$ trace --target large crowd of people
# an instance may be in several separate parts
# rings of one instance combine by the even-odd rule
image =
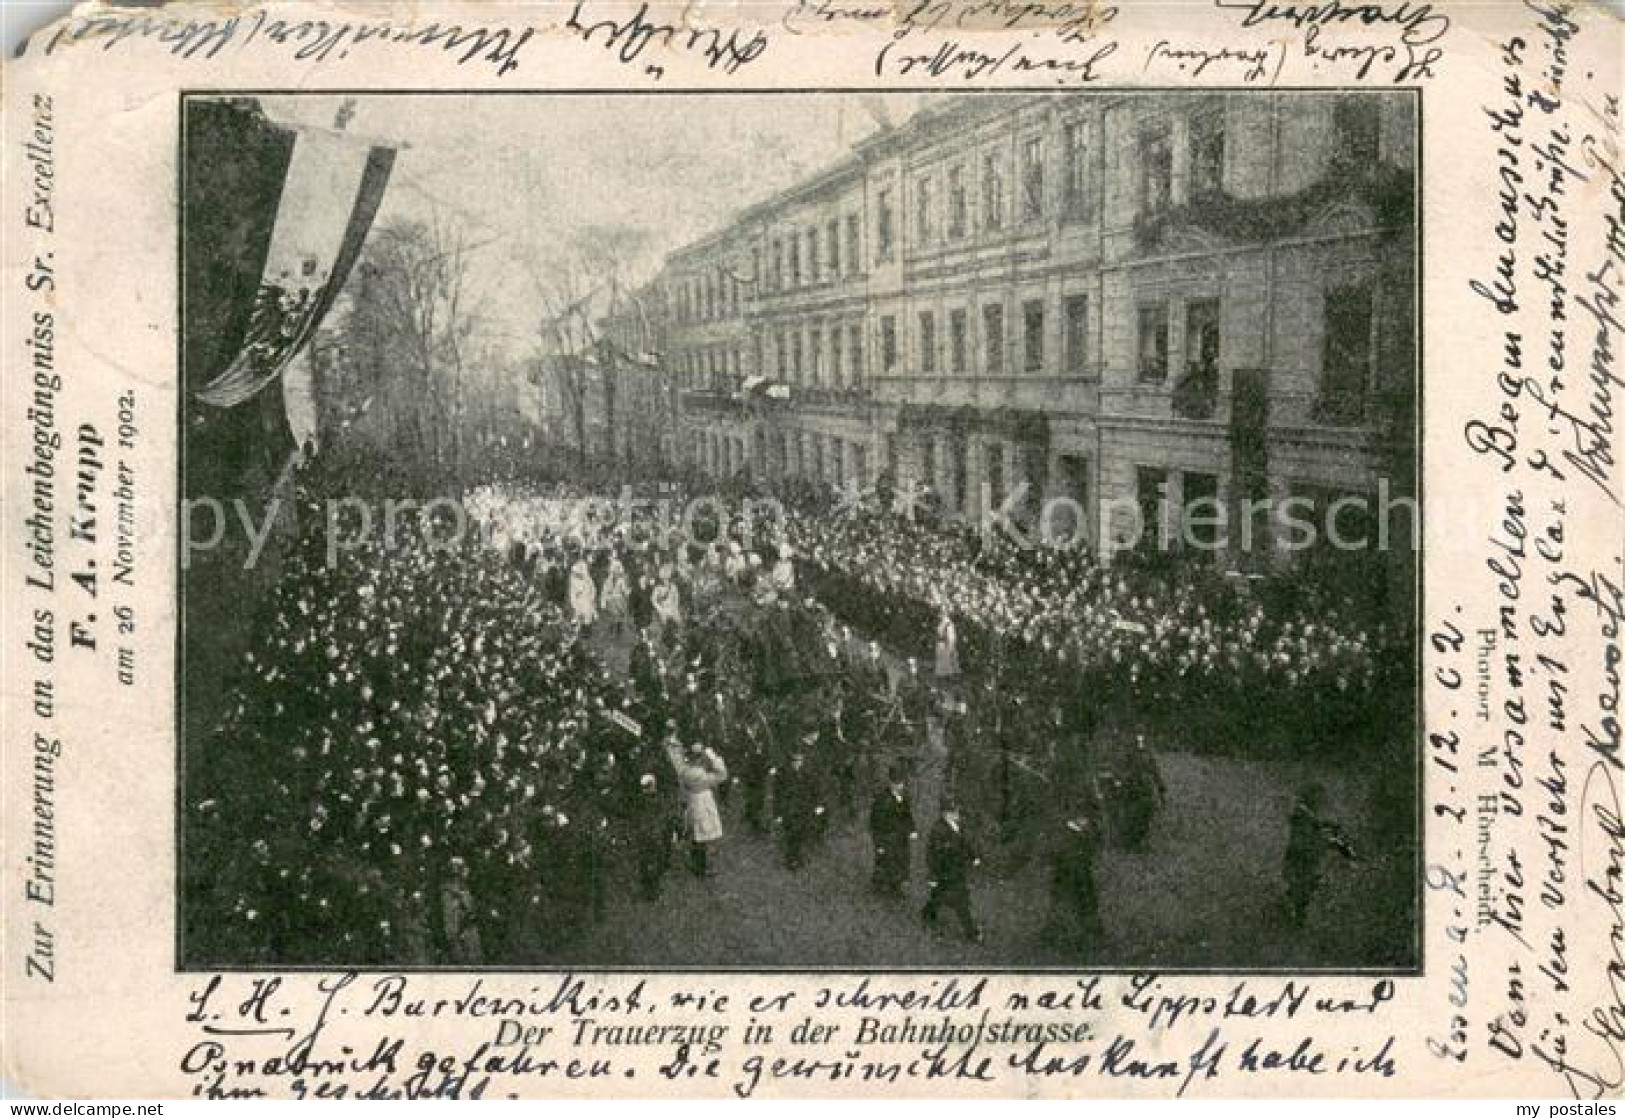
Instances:
[[[469,491],[455,509],[404,517],[390,532],[331,545],[318,518],[307,519],[218,704],[221,716],[187,773],[187,929],[199,962],[355,965],[539,961],[604,918],[608,891],[625,887],[658,904],[669,873],[715,874],[712,846],[736,825],[774,843],[786,871],[800,871],[839,827],[868,830],[874,892],[897,900],[923,851],[927,926],[951,915],[969,937],[979,935],[967,884],[986,841],[1049,855],[1058,928],[1081,945],[1099,928],[1093,860],[1101,842],[1143,846],[1166,790],[1134,714],[1167,703],[1247,707],[1266,692],[1344,718],[1370,697],[1392,652],[1388,638],[1311,604],[1283,613],[1224,581],[1162,580],[1099,566],[1076,553],[1023,551],[872,509],[835,514],[787,493],[787,516],[754,536],[722,523],[685,535],[654,513],[595,500],[591,486],[507,484]]]
[[[845,516],[802,510],[790,514],[790,538],[801,553],[808,586],[853,625],[921,658],[934,656],[947,620],[963,662],[979,673],[1060,690],[1091,708],[1092,716],[1119,714],[1141,729],[1157,721],[1157,711],[1175,712],[1184,726],[1200,711],[1208,740],[1255,752],[1267,745],[1292,747],[1366,744],[1389,729],[1389,697],[1410,691],[1396,674],[1410,671],[1406,632],[1374,616],[1366,604],[1315,583],[1262,588],[1199,564],[1155,571],[1100,564],[1086,548],[1021,547],[1002,535],[961,527],[928,526],[865,504],[852,504]]]

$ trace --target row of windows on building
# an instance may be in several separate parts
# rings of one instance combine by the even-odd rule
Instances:
[[[1138,136],[1139,162],[1138,204],[1141,215],[1154,216],[1163,213],[1176,202],[1172,122],[1166,118],[1157,118],[1145,123]],[[1187,164],[1189,168],[1188,197],[1199,197],[1217,192],[1222,188],[1225,159],[1225,126],[1222,110],[1213,108],[1190,115],[1186,132]]]
[[[1050,205],[1046,136],[1036,135],[1023,139],[1019,151],[1020,179],[1016,213],[1010,214],[1006,195],[1004,154],[999,149],[982,153],[978,166],[962,159],[943,170],[917,174],[910,187],[913,243],[917,249],[965,239],[977,231],[990,235],[1005,230],[1008,221],[1029,222],[1044,220]],[[862,273],[860,221],[856,214],[830,220],[822,234],[818,227],[770,239],[766,291],[777,293]],[[1063,219],[1082,220],[1093,213],[1088,122],[1076,119],[1062,126],[1058,205]],[[1167,118],[1150,123],[1141,136],[1141,207],[1153,214],[1167,208],[1174,198],[1172,132]],[[1198,195],[1220,188],[1226,155],[1223,111],[1215,108],[1193,116],[1188,133],[1192,193]],[[897,191],[888,185],[875,194],[875,262],[888,263],[896,258],[899,225]]]
[[[769,272],[764,276],[761,249],[752,249],[750,276],[741,276],[721,264],[697,276],[687,276],[675,282],[675,313],[678,324],[701,323],[739,317],[746,289],[761,284],[768,292],[779,292],[826,283],[861,274],[861,222],[857,213],[830,219],[825,225],[811,227],[803,233],[771,239]]]
[[[1171,330],[1169,301],[1161,300],[1139,304],[1137,311],[1137,378],[1141,383],[1163,383],[1169,375]],[[1215,370],[1218,364],[1220,349],[1220,312],[1218,299],[1205,298],[1185,301],[1184,306],[1185,334],[1184,374]]]
[[[981,154],[978,167],[963,159],[938,172],[925,172],[912,178],[913,241],[919,249],[944,239],[954,241],[968,238],[976,228],[987,234],[1001,231],[1010,219],[1006,195],[1004,154],[996,149]],[[781,292],[862,273],[861,221],[856,213],[829,220],[821,236],[819,228],[770,238],[766,290]],[[1063,126],[1060,206],[1068,217],[1083,217],[1089,210],[1089,180],[1088,125],[1080,119]],[[1045,136],[1037,135],[1023,139],[1020,151],[1020,190],[1015,220],[1026,222],[1044,219],[1048,206]],[[886,263],[895,259],[899,237],[897,188],[888,185],[875,191],[875,262]],[[977,199],[973,221],[973,188]]]
[[[1136,198],[1140,216],[1155,217],[1178,205],[1197,202],[1224,193],[1226,158],[1226,116],[1222,105],[1213,104],[1185,116],[1184,147],[1185,176],[1176,175],[1176,132],[1171,118],[1163,115],[1143,121],[1137,135],[1138,175]],[[1370,96],[1348,95],[1336,99],[1332,110],[1333,152],[1341,166],[1367,167],[1380,156],[1380,107]]]
[[[767,331],[768,343],[757,337],[754,370],[790,384],[840,388],[857,386],[866,378],[864,328],[860,321],[781,328]],[[968,307],[950,309],[941,324],[936,310],[919,310],[914,319],[913,369],[921,374],[970,374],[975,359]],[[678,358],[678,372],[686,389],[737,383],[746,374],[741,346],[716,345],[684,352]],[[1088,370],[1088,296],[1076,293],[1062,299],[1064,329],[1061,340],[1062,371],[1069,375],[1085,375]],[[1045,300],[1033,299],[1021,303],[1019,368],[1028,373],[1046,370],[1047,318]],[[1007,369],[1004,303],[989,303],[980,309],[980,370],[995,376]],[[879,316],[877,326],[879,371],[885,375],[901,372],[898,315]]]
[[[727,267],[719,266],[700,275],[688,277],[676,282],[673,289],[673,307],[677,321],[683,324],[714,321],[739,315],[742,307],[744,287],[752,282],[750,277],[741,277]]]
[[[1020,182],[1015,214],[1009,214],[1005,182],[1005,155],[997,148],[914,177],[909,187],[913,242],[916,249],[1004,230],[1007,221],[1032,222],[1044,219],[1050,205],[1046,135],[1040,134],[1022,138],[1018,154]],[[752,250],[751,275],[742,278],[723,265],[677,282],[676,305],[678,322],[711,321],[740,314],[745,289],[759,284],[768,293],[781,293],[863,274],[861,218],[854,212],[806,228],[770,237],[765,275],[760,248]],[[1188,115],[1183,133],[1185,173],[1176,184],[1173,119],[1160,115],[1144,121],[1137,134],[1138,206],[1142,216],[1158,216],[1174,205],[1216,194],[1223,189],[1226,158],[1226,116],[1222,105],[1212,104]],[[1062,125],[1058,203],[1063,219],[1085,219],[1093,213],[1089,123],[1079,118]],[[1378,105],[1368,98],[1343,97],[1334,106],[1335,151],[1352,166],[1378,158],[1380,121]],[[899,238],[899,201],[895,187],[884,186],[875,193],[875,262],[895,260]]]
[[[1334,285],[1323,292],[1321,371],[1317,407],[1323,418],[1350,422],[1362,418],[1376,363],[1376,320],[1374,287],[1368,280]],[[1222,320],[1220,299],[1208,297],[1183,300],[1183,366],[1171,366],[1173,301],[1165,299],[1141,302],[1137,308],[1137,380],[1146,384],[1162,384],[1172,372],[1177,376],[1215,376],[1222,351]]]
[[[958,241],[976,232],[995,233],[1002,231],[1008,221],[1032,222],[1044,219],[1050,210],[1049,158],[1044,134],[1023,137],[1018,150],[1019,186],[1014,214],[1010,212],[1005,183],[1005,157],[1000,149],[983,152],[978,161],[956,161],[939,171],[923,172],[912,178],[912,240],[917,248],[928,248],[941,240]],[[1067,122],[1061,130],[1058,204],[1064,217],[1081,218],[1090,213],[1090,178],[1089,124],[1082,119]],[[889,187],[877,194],[877,260],[892,260],[896,246],[894,205]]]
[[[857,213],[847,213],[801,230],[770,237],[765,276],[760,250],[753,250],[752,275],[742,279],[723,266],[676,282],[676,312],[679,323],[712,321],[739,314],[743,289],[759,280],[768,293],[780,293],[861,275],[864,271],[862,256],[862,221]],[[971,169],[963,160],[941,172],[941,195],[937,173],[917,175],[913,183],[914,238],[920,248],[935,243],[939,226],[948,240],[962,240],[972,233]],[[1082,218],[1089,211],[1089,177],[1088,124],[1081,120],[1066,123],[1062,131],[1061,208],[1068,218]],[[1021,187],[1016,219],[1029,222],[1043,219],[1047,210],[1045,136],[1026,137],[1020,149]],[[1004,156],[996,149],[980,156],[978,228],[986,234],[1001,231],[1007,222]],[[887,186],[876,193],[875,260],[881,264],[895,259],[898,228],[896,191]]]
[[[905,370],[899,315],[879,315],[876,332],[877,371],[882,375],[1002,375],[1017,367],[1022,373],[1085,376],[1090,373],[1089,296],[1069,293],[1060,299],[1061,326],[1058,354],[1050,354],[1049,307],[1043,298],[1020,303],[1016,354],[1009,353],[1005,302],[992,302],[981,306],[974,336],[971,308],[958,306],[941,315],[934,309],[918,310],[913,317],[912,355]],[[754,362],[747,371],[743,346],[717,345],[687,351],[677,356],[677,370],[683,388],[736,388],[748,373],[769,376],[793,385],[841,388],[859,387],[870,373],[865,364],[865,332],[861,321],[774,328],[752,341]],[[1182,300],[1155,299],[1137,305],[1136,376],[1140,383],[1156,385],[1174,377],[1217,374],[1222,350],[1221,300],[1205,297]],[[1375,362],[1374,293],[1368,280],[1328,288],[1323,300],[1323,338],[1320,407],[1326,419],[1355,420],[1362,414]],[[1182,310],[1182,362],[1173,362],[1175,309]]]
[[[765,279],[766,290],[780,292],[862,274],[861,221],[857,214],[848,214],[843,217],[830,218],[822,227],[814,225],[802,233],[792,232],[769,240],[769,269]]]
[[[752,343],[753,360],[748,373],[769,376],[790,384],[843,388],[856,387],[866,376],[864,330],[860,322],[777,329],[755,337]],[[677,376],[684,389],[736,389],[747,374],[743,346],[718,344],[687,350],[675,356]]]
[[[715,389],[736,389],[745,376],[743,352],[739,346],[718,344],[684,351],[675,356],[675,369],[680,387],[685,390]]]
[[[754,450],[748,449],[744,438],[730,433],[702,430],[694,433],[693,450],[697,462],[710,472],[731,475],[749,468],[766,472],[771,476],[787,476],[822,480],[840,486],[851,482],[863,486],[871,482],[868,444],[862,441],[804,430],[781,430],[760,433]]]
[[[1002,301],[985,304],[979,310],[979,332],[973,339],[970,307],[948,309],[943,322],[935,309],[917,311],[913,319],[914,341],[911,371],[926,375],[937,373],[1003,375],[1015,364],[1023,373],[1059,372],[1065,375],[1086,375],[1089,370],[1089,300],[1086,294],[1069,294],[1060,299],[1062,326],[1058,367],[1052,371],[1047,346],[1049,327],[1047,300],[1027,299],[1019,307],[1019,347],[1013,361],[1008,353],[1009,337],[1006,326],[1006,305]],[[883,314],[879,320],[880,368],[885,373],[901,372],[897,316]]]

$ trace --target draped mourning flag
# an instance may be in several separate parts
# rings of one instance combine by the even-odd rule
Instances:
[[[188,368],[188,380],[197,399],[222,409],[239,406],[279,379],[325,317],[355,263],[387,186],[395,157],[394,148],[362,145],[339,133],[301,130],[285,141],[275,135],[288,130],[265,124],[273,134],[265,143],[247,145],[236,157],[251,160],[265,159],[269,166],[246,170],[249,177],[267,176],[278,164],[284,169],[272,212],[262,211],[269,189],[236,203],[257,212],[242,212],[233,240],[219,246],[221,251],[239,253],[261,264],[251,294],[242,275],[230,293],[248,305],[231,308],[226,315],[242,330],[224,366],[207,369],[210,378],[198,385],[194,369]]]
[[[243,97],[187,97],[183,103],[182,220],[182,378],[185,413],[184,474],[187,498],[264,498],[274,486],[296,446],[283,391],[266,391],[279,381],[322,322],[355,263],[382,198],[393,166],[394,152],[328,130],[287,128],[268,119],[257,99]]]
[[[395,152],[331,130],[286,127],[268,118],[256,98],[187,95],[182,101],[181,224],[181,444],[184,509],[236,506],[207,525],[208,513],[198,513],[198,535],[209,544],[183,551],[186,718],[190,736],[210,720],[214,697],[225,691],[225,665],[238,663],[251,632],[245,607],[275,579],[298,518],[291,485],[296,444],[282,382],[327,314],[355,264],[390,178]],[[222,529],[239,518],[267,534],[251,546],[247,533]]]

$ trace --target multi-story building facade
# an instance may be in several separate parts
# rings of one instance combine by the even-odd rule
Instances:
[[[1246,503],[1291,497],[1321,509],[1346,493],[1373,498],[1384,479],[1394,500],[1414,492],[1415,308],[1413,197],[1415,106],[1409,93],[1218,93],[980,96],[952,99],[862,143],[841,163],[746,211],[724,230],[673,255],[658,283],[671,310],[659,348],[684,390],[677,442],[685,459],[710,472],[870,481],[883,474],[930,484],[950,514],[969,517],[1004,507],[1030,518],[1049,503],[1063,520],[1080,508],[1082,523],[1050,523],[1051,530],[1079,532],[1104,555],[1131,544],[1137,520],[1166,532],[1197,502],[1229,509],[1227,534],[1239,550]]]

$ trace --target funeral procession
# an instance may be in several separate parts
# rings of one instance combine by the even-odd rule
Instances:
[[[186,969],[1414,971],[1419,958],[1416,96],[1408,92],[1213,91],[1053,93],[405,94],[188,94],[182,99],[178,963]]]

